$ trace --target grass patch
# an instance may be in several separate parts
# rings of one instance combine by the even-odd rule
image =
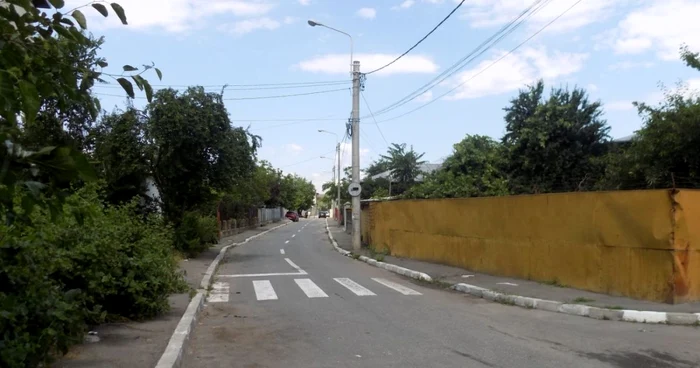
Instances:
[[[358,260],[359,259],[361,255],[359,254],[351,253],[351,257],[356,260]]]
[[[574,299],[573,298],[572,303],[576,304],[580,304],[594,302],[596,301],[593,299],[582,297],[578,297]]]
[[[615,305],[611,306],[607,305],[607,306],[602,307],[606,309],[617,310],[621,310],[625,309],[621,306]]]

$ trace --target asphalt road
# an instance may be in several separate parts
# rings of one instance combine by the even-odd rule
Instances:
[[[185,368],[250,367],[514,367],[522,368],[571,367],[675,368],[700,367],[700,329],[696,327],[652,325],[597,320],[498,304],[423,284],[342,256],[333,249],[326,235],[323,220],[302,219],[231,250],[217,272],[215,288],[196,326],[183,362]]]

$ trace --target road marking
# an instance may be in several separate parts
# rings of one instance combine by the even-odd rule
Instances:
[[[293,234],[292,237],[293,238],[297,235],[295,234]]]
[[[302,231],[300,230],[302,229],[298,230],[298,232]],[[302,228],[303,230],[303,227]]]
[[[371,279],[385,286],[395,290],[404,295],[422,295],[422,294],[414,290],[404,286],[397,283],[392,282],[385,279],[379,278],[373,278]]]
[[[286,243],[284,244],[288,244],[289,242],[289,240],[288,240],[284,242]]]
[[[224,275],[219,275],[216,277],[223,278],[232,278],[255,277],[260,277],[283,276],[295,276],[306,275],[308,274],[304,271],[300,272],[296,272],[278,273],[269,273],[247,274]]]
[[[496,284],[503,285],[514,286],[518,286],[518,284],[511,283],[507,282],[501,282]]]
[[[340,284],[348,289],[355,294],[359,296],[376,295],[376,294],[348,278],[334,278],[334,280]]]
[[[294,280],[296,283],[309,298],[317,298],[328,297],[328,295],[321,289],[311,280],[307,278],[308,279],[296,279]]]
[[[283,256],[285,254],[285,250],[284,249],[280,249],[280,252]]]
[[[227,275],[218,275],[219,278],[230,278],[253,277],[258,277],[281,276],[292,276],[307,275],[307,272],[302,269],[288,258],[284,258],[292,267],[299,272],[274,273],[245,274]]]
[[[288,258],[285,258],[285,259],[287,262],[289,264],[299,272],[300,273],[305,274],[307,273],[303,270],[297,265]]]
[[[215,303],[218,302],[229,302],[229,293],[230,289],[228,283],[220,282],[216,282],[212,285],[212,289],[209,294],[207,298],[207,302]]]
[[[277,300],[278,298],[269,280],[253,280],[253,284],[255,291],[257,300]]]

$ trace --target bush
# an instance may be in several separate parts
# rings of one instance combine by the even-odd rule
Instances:
[[[175,248],[185,254],[189,257],[193,257],[199,254],[218,241],[218,228],[216,218],[209,216],[202,216],[195,212],[185,213],[175,234]]]
[[[94,186],[88,186],[67,198],[62,214],[53,221],[45,210],[36,210],[31,217],[31,222],[15,222],[12,226],[0,225],[0,288],[0,367],[35,367],[57,353],[65,353],[70,345],[80,341],[87,326],[108,320],[128,318],[138,320],[152,317],[169,310],[168,296],[174,292],[184,291],[185,284],[177,270],[177,264],[172,254],[172,231],[157,217],[143,217],[135,215],[136,203],[118,207],[104,207]]]

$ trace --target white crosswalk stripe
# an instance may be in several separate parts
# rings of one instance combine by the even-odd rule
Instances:
[[[228,283],[222,282],[216,282],[212,285],[212,289],[209,294],[207,298],[207,302],[215,303],[218,302],[229,302],[229,294],[230,288]]]
[[[365,296],[390,295],[396,292],[405,295],[422,295],[420,292],[398,283],[382,278],[372,278],[373,281],[391,290],[384,289],[375,285],[375,287],[381,289],[373,291],[353,280],[349,278],[333,278],[334,281],[357,296]],[[274,278],[271,280],[252,280],[255,296],[258,301],[280,300],[273,286],[273,282],[278,287],[289,287],[289,279],[284,280],[279,278]],[[294,281],[299,288],[307,298],[328,298],[329,294],[320,287],[310,278],[295,278]],[[215,282],[207,299],[207,302],[215,303],[220,302],[227,302],[231,299],[229,283],[221,282]],[[240,300],[237,296],[233,296],[233,301]],[[336,293],[332,290],[331,295]],[[293,293],[289,292],[290,297]],[[297,295],[301,295],[296,291]],[[328,285],[329,288],[333,285]]]
[[[306,278],[307,279],[295,279],[296,284],[300,287],[307,297],[312,298],[317,298],[328,297],[328,295],[310,279]]]
[[[254,280],[253,283],[254,288],[257,300],[277,300],[278,298],[269,280]]]
[[[352,292],[356,295],[361,296],[365,296],[376,295],[375,293],[348,278],[334,278],[334,280]]]
[[[402,294],[405,295],[422,295],[422,294],[414,290],[399,284],[382,278],[373,278],[371,279],[385,286],[397,291]]]

